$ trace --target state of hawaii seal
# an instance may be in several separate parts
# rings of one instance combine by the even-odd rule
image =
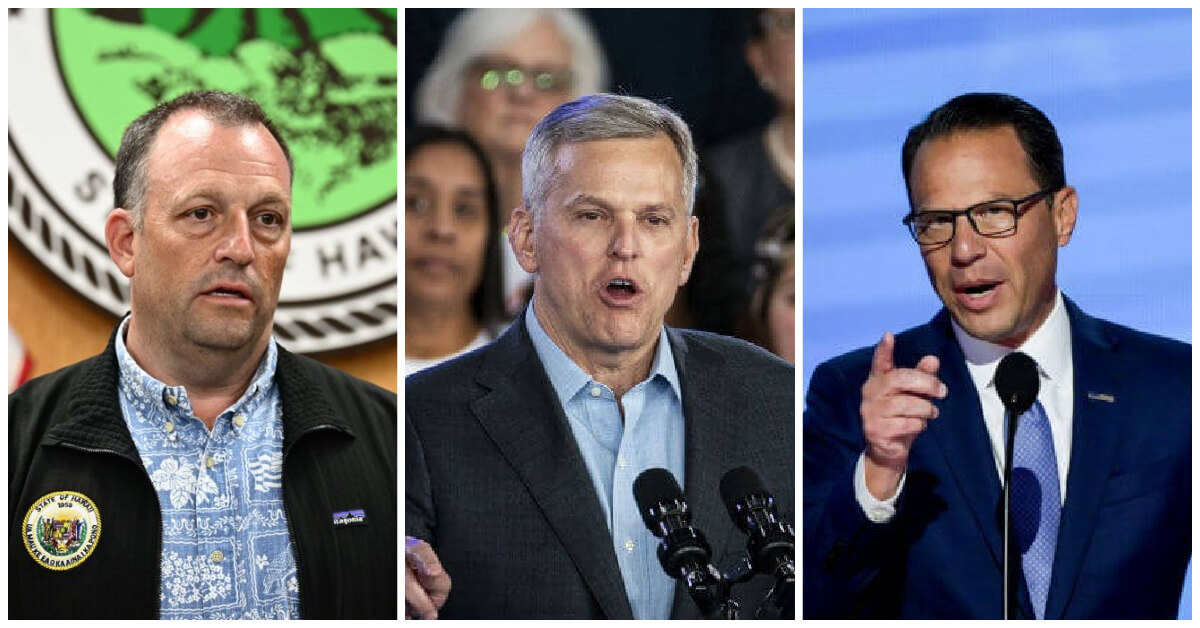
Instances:
[[[55,9],[9,9],[9,230],[22,246],[75,291],[117,316],[129,309],[128,283],[107,256],[103,223],[112,206],[111,183],[121,134],[131,120],[158,104],[192,90],[213,89],[240,93],[258,101],[288,141],[295,161],[292,207],[293,235],[274,323],[276,337],[293,352],[318,352],[353,346],[394,335],[397,330],[398,181],[396,9],[153,9]]]
[[[98,544],[101,533],[101,518],[94,502],[83,494],[71,491],[56,491],[47,494],[35,501],[25,516],[22,532],[26,549],[35,562],[48,569],[56,571],[68,570],[81,564],[89,557]]]

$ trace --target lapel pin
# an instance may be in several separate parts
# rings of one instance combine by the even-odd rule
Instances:
[[[1089,400],[1103,401],[1109,403],[1115,403],[1115,398],[1112,394],[1104,393],[1100,393],[1088,392],[1087,396]]]

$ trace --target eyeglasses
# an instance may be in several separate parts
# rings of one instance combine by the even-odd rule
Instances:
[[[910,213],[902,219],[917,243],[924,246],[933,246],[945,244],[954,238],[958,216],[965,216],[972,227],[979,235],[990,237],[998,237],[1016,231],[1018,217],[1024,213],[1033,203],[1042,199],[1054,192],[1055,188],[1047,188],[1020,199],[1013,200],[1003,199],[988,201],[974,205],[962,210],[928,210]]]
[[[473,75],[477,78],[479,86],[485,91],[492,92],[504,87],[517,88],[529,80],[536,91],[544,93],[563,93],[570,89],[574,80],[572,74],[568,69],[527,68],[516,64],[483,60],[473,64]]]

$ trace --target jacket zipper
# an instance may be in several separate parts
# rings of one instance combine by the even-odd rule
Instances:
[[[161,504],[158,510],[159,522],[158,553],[159,559],[157,563],[160,575],[156,578],[157,590],[154,600],[155,608],[159,608],[155,619],[161,618],[162,580],[161,566],[162,562],[162,513]],[[91,448],[60,440],[59,445],[67,448],[90,453],[103,453],[112,454],[135,464],[144,473],[145,469],[137,461],[120,452],[111,449]],[[158,494],[151,482],[151,488],[158,503]],[[145,475],[147,482],[150,476]]]
[[[303,612],[304,608],[304,597],[306,589],[301,578],[303,571],[301,567],[301,553],[299,549],[299,537],[295,534],[289,509],[287,482],[281,482],[281,489],[283,496],[284,515],[290,537],[293,541],[293,545],[296,549],[294,553],[294,559],[296,563],[296,577],[298,585],[298,614],[301,619],[305,619]],[[337,429],[333,424],[320,424],[309,428],[300,433],[288,448],[283,451],[281,462],[281,473],[286,464],[287,457],[291,450],[300,439],[308,434],[317,430],[330,428]],[[285,588],[287,583],[282,583]]]

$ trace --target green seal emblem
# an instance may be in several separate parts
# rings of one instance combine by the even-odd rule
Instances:
[[[84,562],[92,553],[99,541],[101,530],[100,514],[93,501],[81,493],[69,491],[57,491],[45,495],[35,501],[27,512],[23,525],[23,536],[26,548],[33,560],[43,567],[55,571],[61,571],[73,568]]]
[[[10,9],[10,229],[23,246],[74,289],[116,315],[128,310],[128,284],[107,259],[103,234],[104,219],[110,209],[113,162],[125,125],[156,104],[197,88],[239,92],[258,101],[287,137],[297,167],[293,187],[293,239],[275,322],[275,332],[288,347],[301,353],[344,348],[397,333],[397,66],[395,9],[133,9]]]

